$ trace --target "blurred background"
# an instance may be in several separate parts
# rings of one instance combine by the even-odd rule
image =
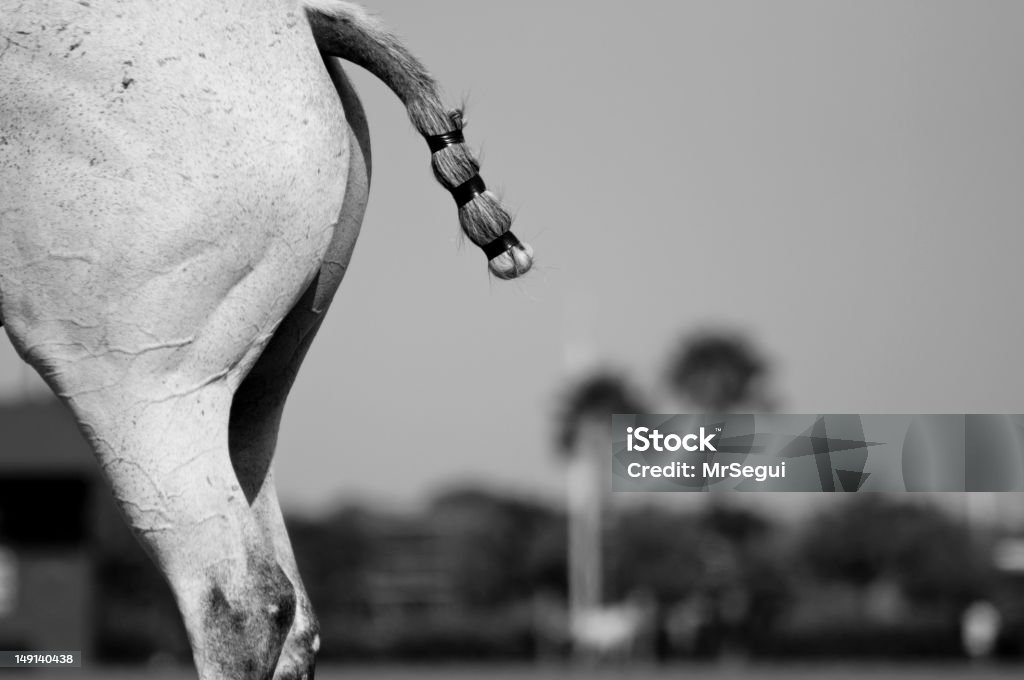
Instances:
[[[608,494],[601,478],[610,412],[765,411],[824,413],[1024,413],[1024,326],[1015,312],[1024,282],[1024,128],[1024,5],[1015,2],[811,1],[473,3],[380,1],[370,4],[468,109],[468,140],[483,149],[485,178],[517,212],[516,233],[538,251],[537,270],[514,284],[490,280],[477,250],[460,246],[450,199],[431,179],[427,153],[391,92],[357,67],[349,67],[370,118],[374,160],[371,202],[352,265],[289,401],[275,469],[298,560],[322,623],[323,664],[359,664],[365,677],[477,674],[436,663],[484,664],[498,678],[677,674],[680,663],[710,677],[819,675],[823,663],[831,676],[999,675],[1014,671],[1024,645],[1024,500],[1017,494],[874,495],[776,494]],[[5,342],[0,345],[0,649],[83,649],[88,666],[146,664],[151,672],[179,678],[188,647],[168,590],[125,528],[74,427]]]

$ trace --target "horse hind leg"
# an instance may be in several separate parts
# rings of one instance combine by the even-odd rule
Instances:
[[[290,579],[296,594],[296,614],[280,657],[273,680],[313,680],[316,655],[320,646],[318,622],[300,576],[279,504],[271,466],[285,403],[301,364],[322,322],[326,311],[342,279],[359,231],[367,200],[370,171],[369,133],[362,107],[346,76],[337,63],[329,62],[328,67],[343,104],[349,130],[351,156],[343,206],[320,273],[282,322],[234,396],[230,421],[230,448],[233,467],[266,543],[273,547],[277,561]]]
[[[232,464],[264,543],[272,548],[276,562],[288,577],[296,597],[295,616],[283,645],[273,680],[313,680],[316,656],[320,645],[318,622],[300,576],[280,506],[271,467],[286,399],[304,355],[320,322],[311,320],[308,309],[316,293],[318,282],[314,283],[276,331],[269,344],[235,394],[231,410],[229,437]]]
[[[320,645],[318,621],[300,576],[279,503],[271,465],[286,394],[291,381],[286,374],[277,374],[278,380],[265,381],[272,365],[266,353],[256,365],[257,376],[251,375],[240,387],[233,404],[230,431],[231,461],[245,497],[263,541],[273,551],[273,558],[288,579],[295,597],[295,613],[282,645],[273,680],[310,680],[314,678],[316,656]]]
[[[228,449],[228,422],[232,391],[221,381],[184,395],[128,408],[107,408],[113,404],[124,404],[124,394],[110,391],[91,395],[90,405],[71,401],[84,432],[93,444],[117,500],[135,534],[154,559],[171,586],[186,626],[200,680],[271,680],[294,614],[296,593],[261,534],[231,466]]]
[[[235,395],[230,417],[230,448],[232,464],[265,543],[272,546],[277,562],[289,578],[296,596],[295,617],[284,643],[273,680],[314,680],[316,655],[320,645],[318,622],[302,582],[279,503],[271,466],[286,399],[305,354],[311,343],[322,317],[309,312],[321,282],[319,277],[283,322]]]

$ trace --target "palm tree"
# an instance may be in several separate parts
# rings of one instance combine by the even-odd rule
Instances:
[[[645,410],[640,400],[620,376],[608,372],[600,371],[583,378],[566,392],[557,422],[557,450],[567,463],[567,497],[569,532],[568,550],[569,578],[569,607],[570,625],[576,625],[586,613],[594,611],[601,606],[603,598],[603,538],[607,497],[610,490],[611,415],[617,413],[641,413]]]

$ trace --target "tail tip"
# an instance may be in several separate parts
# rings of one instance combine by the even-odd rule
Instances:
[[[528,243],[521,243],[509,248],[504,252],[489,260],[488,266],[491,273],[498,278],[504,280],[510,280],[520,277],[529,271],[533,264],[534,250]]]

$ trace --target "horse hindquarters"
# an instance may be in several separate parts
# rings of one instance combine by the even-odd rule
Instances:
[[[281,17],[276,31],[264,27],[279,53],[260,43],[252,54],[224,54],[246,40],[223,41],[224,28],[203,25],[190,32],[144,22],[141,5],[116,8],[132,26],[122,26],[99,5],[72,28],[89,27],[72,68],[50,56],[50,46],[6,55],[4,76],[14,76],[0,91],[0,132],[11,140],[0,152],[0,185],[13,189],[0,196],[0,301],[8,332],[19,352],[71,408],[92,446],[128,522],[170,582],[188,630],[201,679],[271,679],[294,618],[297,590],[239,483],[229,449],[229,421],[234,394],[331,253],[346,183],[349,150],[343,111],[300,15]],[[168,16],[188,22],[211,7],[167,6]],[[107,73],[110,65],[131,70],[131,76]],[[28,17],[4,16],[16,27]]]

